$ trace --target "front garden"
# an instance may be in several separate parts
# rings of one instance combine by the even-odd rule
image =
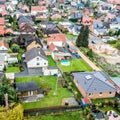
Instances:
[[[73,94],[67,89],[67,85],[66,87],[61,86],[59,83],[60,83],[58,78],[58,82],[57,80],[57,77],[51,76],[38,76],[34,77],[21,77],[16,79],[16,82],[25,82],[36,81],[38,85],[40,88],[41,89],[46,93],[45,97],[41,99],[41,100],[37,102],[23,103],[23,105],[24,109],[37,108],[47,107],[54,106],[60,106],[63,98],[66,98],[73,97]],[[55,92],[56,94],[56,95],[54,94]]]
[[[70,65],[69,66],[65,66],[61,64],[61,61],[58,62],[58,66],[60,67],[63,72],[67,72],[78,71],[92,71],[92,68],[82,59],[70,59],[72,60],[68,60],[70,61]]]

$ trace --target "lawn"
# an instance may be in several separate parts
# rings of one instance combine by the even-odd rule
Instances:
[[[66,37],[69,39],[76,39],[77,37],[77,35],[70,34],[66,34]]]
[[[51,66],[56,66],[56,64],[52,57],[49,55],[48,57],[47,55],[48,61],[48,65]]]
[[[8,67],[6,68],[6,72],[11,73],[9,72],[14,72],[15,73],[20,72],[19,67],[15,67],[11,66],[13,67]]]
[[[29,77],[17,78],[16,81],[19,82],[23,82],[36,81],[39,86],[40,87],[44,89],[51,88],[53,89],[49,91],[47,96],[44,97],[44,98],[37,102],[23,103],[24,110],[25,109],[35,108],[46,107],[53,106],[57,106],[61,105],[61,103],[63,98],[68,98],[73,96],[74,95],[70,92],[69,92],[67,88],[63,88],[58,85],[57,86],[57,91],[56,88],[56,82],[57,78],[53,76],[45,76],[41,77]],[[56,90],[56,95],[54,95],[54,93]]]
[[[69,66],[65,66],[61,64],[61,62],[58,63],[59,66],[62,70],[64,72],[79,71],[92,71],[92,68],[82,59],[73,59],[71,60],[70,61],[70,65]]]
[[[51,115],[50,114],[44,115],[42,115],[38,117],[31,117],[27,119],[32,120],[83,120],[82,116],[82,112],[80,111],[75,111],[73,112],[67,112],[61,113],[54,115],[55,114]],[[25,120],[27,120],[26,118]]]

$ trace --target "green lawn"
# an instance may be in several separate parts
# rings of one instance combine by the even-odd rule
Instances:
[[[49,55],[48,57],[47,55],[48,61],[48,65],[51,66],[56,66],[56,64],[52,57]]]
[[[24,110],[25,109],[35,108],[46,107],[53,106],[57,106],[61,105],[62,99],[64,98],[68,98],[73,96],[74,95],[70,92],[69,92],[67,88],[63,88],[58,85],[57,86],[57,92],[56,89],[56,80],[57,78],[53,76],[44,76],[42,77],[31,77],[17,78],[16,82],[17,81],[18,82],[23,82],[36,81],[38,83],[39,87],[43,88],[44,89],[51,88],[53,89],[49,91],[47,96],[44,97],[44,98],[37,102],[23,103]],[[54,94],[55,90],[57,94],[55,96]]]
[[[66,37],[69,39],[77,39],[77,35],[70,34],[66,34]]]
[[[69,112],[61,113],[54,115],[55,114],[51,115],[49,114],[45,115],[41,115],[38,117],[31,117],[27,119],[32,120],[83,120],[82,113],[81,111],[76,111],[72,112]],[[26,120],[26,119],[25,118],[25,120]]]
[[[6,70],[6,72],[11,73],[9,72],[14,72],[15,73],[20,72],[19,67],[7,67]]]
[[[58,63],[59,66],[62,70],[64,72],[79,71],[92,71],[92,68],[82,59],[73,59],[71,60],[70,61],[70,65],[69,66],[65,66],[61,64],[61,62]]]

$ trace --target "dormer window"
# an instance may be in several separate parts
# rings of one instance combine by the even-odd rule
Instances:
[[[39,61],[39,58],[37,58],[37,61]]]

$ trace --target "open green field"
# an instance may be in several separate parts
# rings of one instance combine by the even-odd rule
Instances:
[[[70,65],[69,66],[65,66],[60,63],[62,62],[58,62],[59,67],[61,68],[63,72],[67,72],[76,71],[92,71],[92,68],[82,59],[70,59],[72,60],[68,60],[70,61]]]
[[[57,83],[56,85],[57,79],[57,77],[51,76],[46,76],[40,77],[41,76],[37,77],[29,77],[17,78],[16,81],[19,82],[25,82],[36,81],[40,88],[45,89],[43,90],[47,89],[51,88],[51,89],[48,93],[48,95],[47,95],[39,101],[37,102],[23,103],[23,105],[24,109],[37,108],[44,107],[57,106],[61,105],[61,103],[63,98],[68,98],[73,96],[73,94],[66,88],[64,88],[60,87]],[[54,95],[54,92],[56,92],[56,95]]]
[[[30,119],[28,120],[83,120],[82,113],[81,111],[75,111],[73,112],[67,112],[61,113],[54,115],[49,115],[51,114],[46,115],[42,115],[38,117],[31,117],[27,119],[24,119],[26,120]]]
[[[7,67],[6,70],[6,72],[11,73],[9,72],[14,72],[15,73],[20,72],[19,67]]]
[[[48,60],[48,65],[51,66],[56,66],[56,64],[51,56],[49,56],[51,55],[47,56]]]

